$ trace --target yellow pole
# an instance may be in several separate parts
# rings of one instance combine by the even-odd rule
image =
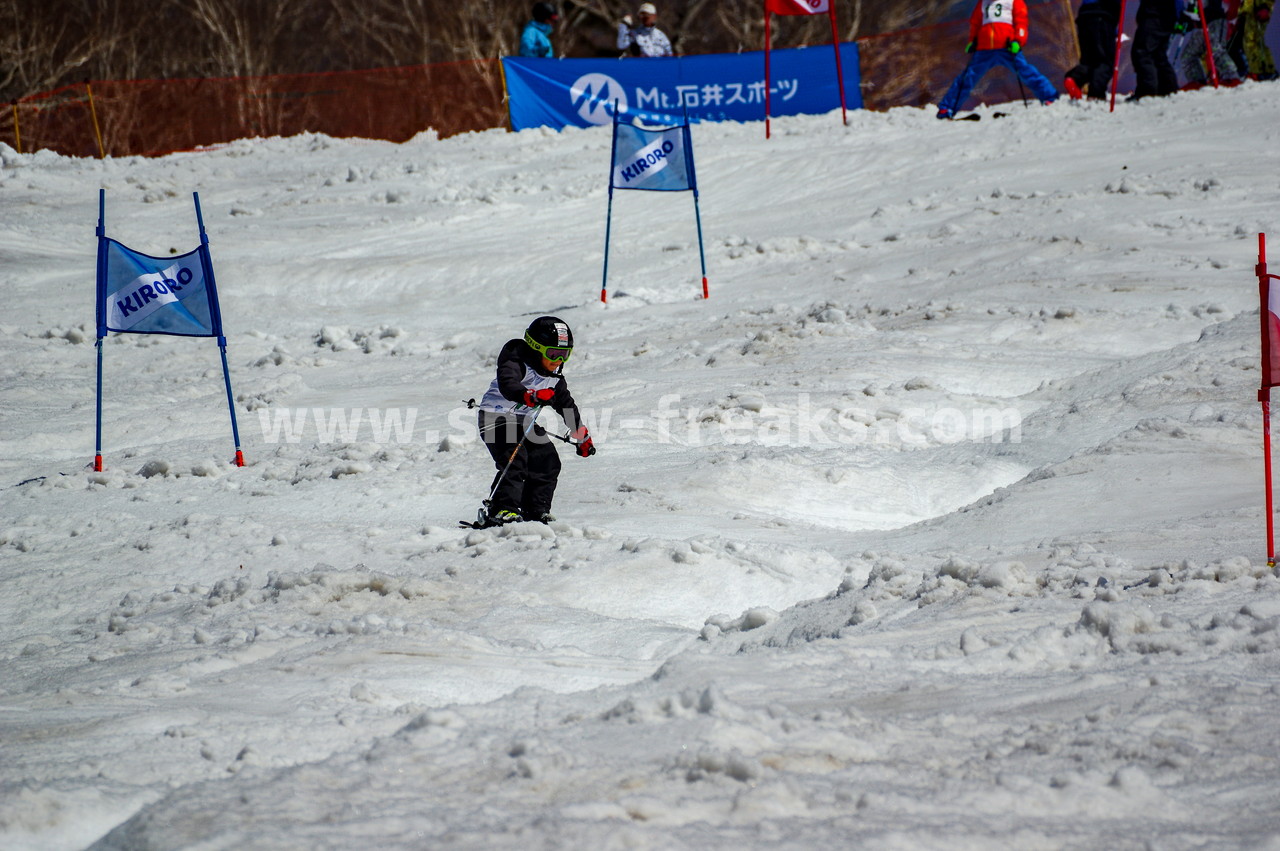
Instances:
[[[94,129],[100,154],[100,159],[105,159],[105,152],[104,148],[91,88],[90,82],[87,78],[85,82]]]
[[[507,105],[507,110],[506,121],[508,129],[513,130],[513,127],[510,116],[510,98],[504,64],[501,57],[497,57],[503,93],[503,104]]]
[[[14,126],[16,149],[18,153],[22,153],[21,137],[20,133],[19,120],[17,105],[17,101],[16,99],[11,102],[12,106]]]

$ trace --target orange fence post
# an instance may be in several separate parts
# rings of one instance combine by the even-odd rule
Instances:
[[[15,98],[11,103],[13,115],[14,129],[16,145],[16,149],[18,153],[22,153],[22,148],[17,104],[18,102]]]
[[[105,153],[91,88],[90,81],[86,78],[85,83],[93,126],[101,159],[105,159]]]

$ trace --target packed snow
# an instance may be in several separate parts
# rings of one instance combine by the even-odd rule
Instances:
[[[1253,83],[1132,104],[1001,105],[1004,119],[945,123],[916,108],[775,120],[770,141],[760,125],[700,124],[693,131],[711,298],[703,300],[691,193],[617,193],[607,305],[600,302],[610,142],[609,128],[419,137],[403,145],[312,136],[252,140],[156,159],[81,160],[0,147],[0,495],[0,847],[18,849],[978,848],[1280,848],[1280,581],[1266,563],[1256,264],[1257,234],[1280,226],[1280,100],[1274,83]],[[578,342],[566,373],[600,451],[584,461],[565,448],[554,522],[468,531],[494,472],[465,402],[484,393],[500,346],[542,313],[567,319]],[[187,252],[198,244],[191,193],[199,191],[218,279],[246,467],[236,468],[218,348],[211,340],[115,334],[104,343],[103,472],[92,472],[95,416],[94,234],[99,188],[106,188],[106,235],[151,255]]]

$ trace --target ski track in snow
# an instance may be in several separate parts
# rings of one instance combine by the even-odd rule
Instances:
[[[609,142],[606,129],[422,136],[403,145],[312,136],[241,141],[213,151],[98,162],[0,149],[0,489],[0,845],[11,849],[576,848],[814,847],[844,840],[865,848],[1270,848],[1280,843],[1276,701],[1280,691],[1280,581],[1264,563],[1255,234],[1273,227],[1278,208],[1275,86],[1252,83],[1118,109],[1083,103],[1012,111],[1003,122],[943,123],[919,108],[778,120],[768,142],[757,124],[694,128],[711,298],[701,302],[692,202],[687,194],[617,193],[607,306],[598,302]],[[464,531],[493,475],[464,401],[484,392],[500,346],[542,312],[564,316],[579,343],[567,373],[601,452],[585,462],[566,451],[554,522]],[[211,341],[122,335],[105,341],[104,472],[94,473],[93,231],[99,186],[107,189],[107,235],[148,254],[187,252],[197,241],[190,192],[199,190],[219,283],[246,467],[234,468],[217,348]]]

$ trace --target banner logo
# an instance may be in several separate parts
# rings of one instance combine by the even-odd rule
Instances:
[[[615,79],[603,73],[593,72],[580,76],[570,89],[570,97],[573,107],[584,121],[597,125],[606,125],[612,122],[613,106],[616,101],[618,113],[627,113],[628,104],[624,89]]]

